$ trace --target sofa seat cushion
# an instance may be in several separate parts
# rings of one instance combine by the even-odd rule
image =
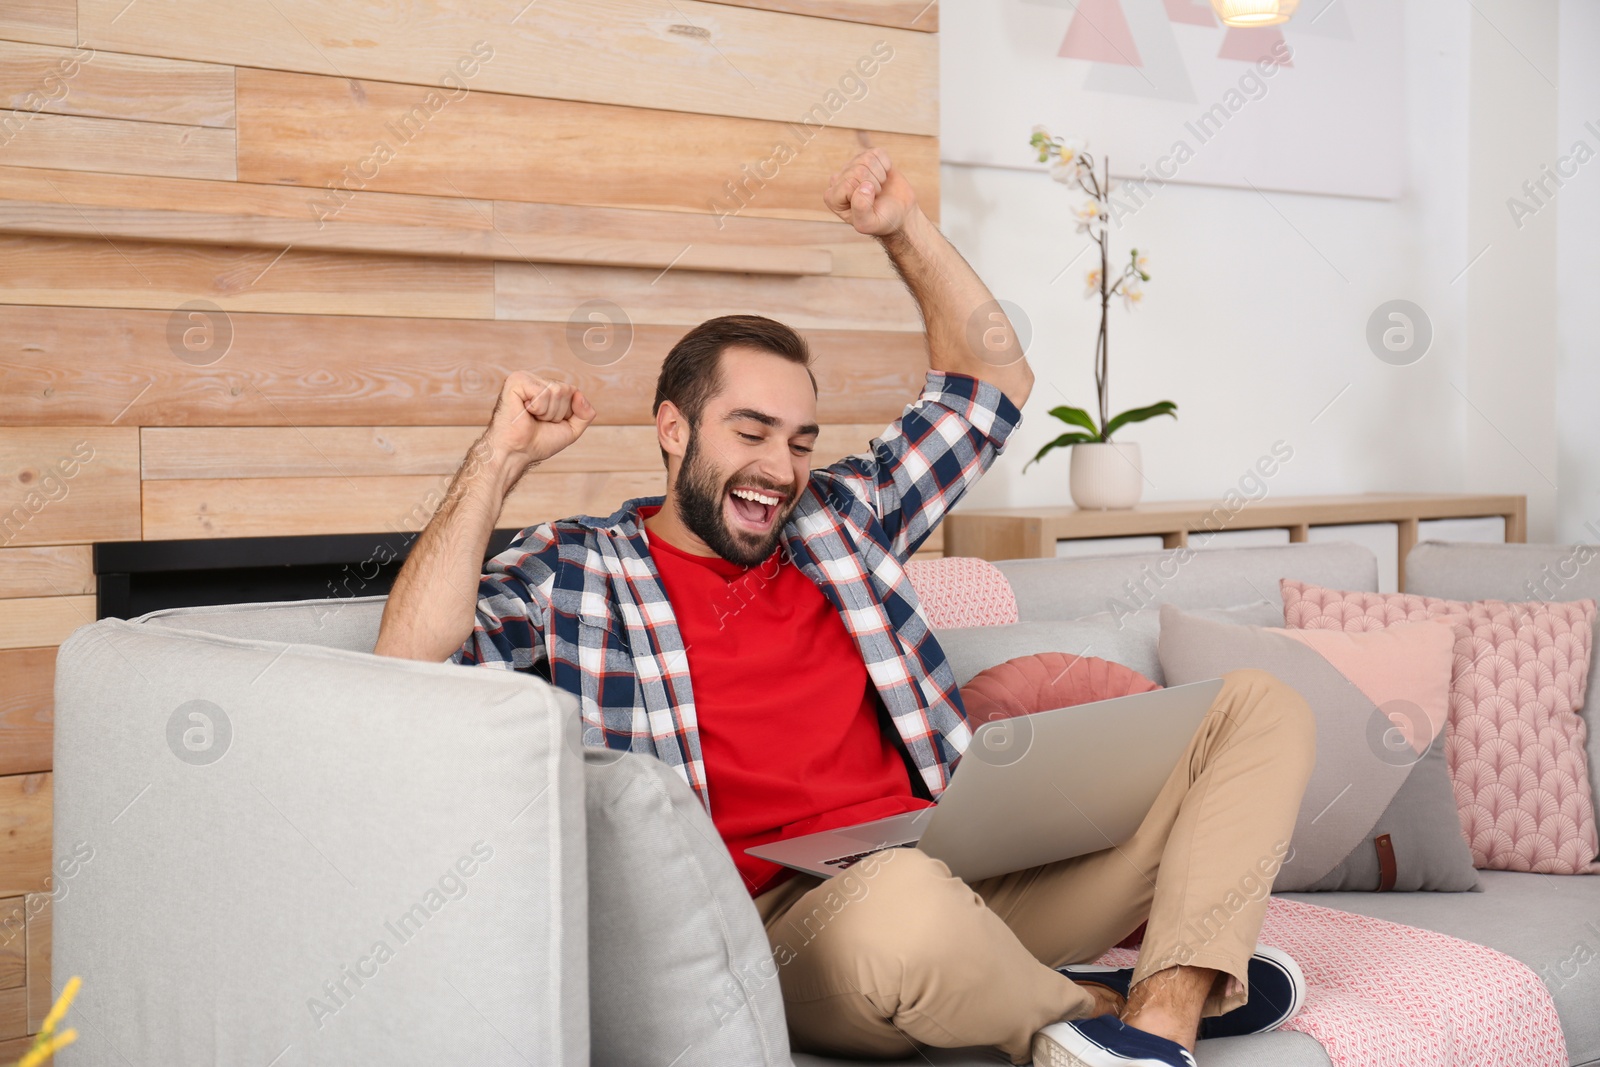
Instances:
[[[1216,1039],[1199,1042],[1196,1051],[1197,1067],[1331,1067],[1331,1062],[1321,1045],[1306,1034],[1282,1030],[1244,1037]],[[1009,1059],[998,1051],[984,1048],[942,1049],[924,1048],[921,1055],[913,1054],[902,1060],[846,1060],[798,1053],[792,1058],[796,1067],[924,1067],[986,1067],[1009,1064]]]
[[[1331,908],[1286,896],[1273,897],[1259,933],[1260,942],[1286,951],[1304,971],[1308,992],[1302,1009],[1282,1028],[1312,1036],[1325,1048],[1335,1067],[1568,1067],[1562,1028],[1554,1001],[1532,970],[1501,952],[1442,933]],[[1132,966],[1138,955],[1133,950],[1113,949],[1095,961],[1105,966]]]
[[[1261,940],[1290,950],[1305,970],[1312,992],[1291,1029],[1227,1041],[1200,1042],[1197,1059],[1201,1067],[1315,1063],[1359,1067],[1369,1063],[1524,1065],[1562,1063],[1561,1035],[1572,1067],[1600,1065],[1600,1023],[1593,1010],[1600,996],[1600,879],[1483,872],[1484,893],[1466,894],[1285,893],[1272,902]],[[925,1050],[926,1056],[896,1061],[953,1067],[1006,1062],[988,1049]],[[1434,936],[1441,934],[1500,951],[1535,970],[1500,970],[1501,960],[1479,949]],[[864,1062],[796,1055],[795,1067],[830,1067]],[[1537,979],[1542,978],[1561,1014],[1559,1033]],[[1114,949],[1102,962],[1128,963],[1135,954]],[[1312,1033],[1330,1042],[1331,1056]],[[1406,932],[1387,923],[1418,928]]]
[[[1550,876],[1514,872],[1480,871],[1481,892],[1457,894],[1389,894],[1347,893],[1287,894],[1283,896],[1438,932],[1496,949],[1531,967],[1550,991],[1560,1015],[1571,1065],[1578,1067],[1600,1066],[1600,925],[1600,878],[1589,876]]]

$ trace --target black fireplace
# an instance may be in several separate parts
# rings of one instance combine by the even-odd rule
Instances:
[[[97,617],[131,618],[158,609],[207,605],[387,594],[418,533],[382,533],[97,543],[92,548],[97,581]],[[492,533],[485,558],[502,551],[521,529],[501,529]]]

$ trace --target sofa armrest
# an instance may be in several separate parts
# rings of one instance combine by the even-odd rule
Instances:
[[[63,1067],[95,1063],[362,1063],[585,1064],[588,1060],[586,872],[583,769],[576,701],[529,675],[375,657],[360,653],[104,619],[73,634],[59,652],[56,693],[54,983],[80,974],[84,987],[71,1012],[80,1039],[57,1057]]]

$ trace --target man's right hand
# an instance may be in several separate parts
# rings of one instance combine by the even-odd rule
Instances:
[[[557,454],[578,439],[597,415],[586,397],[573,386],[562,382],[546,380],[529,373],[519,371],[507,376],[486,432],[495,457],[505,457],[507,474],[513,482],[533,464]]]

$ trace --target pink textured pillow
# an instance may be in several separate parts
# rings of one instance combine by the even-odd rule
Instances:
[[[1468,602],[1408,595],[1337,591],[1286,579],[1281,584],[1288,628],[1368,631],[1407,621],[1433,620],[1454,628],[1455,640],[1446,753],[1462,827],[1478,868],[1551,873],[1600,873],[1594,805],[1588,782],[1585,721],[1577,714],[1584,702],[1596,601],[1588,599],[1567,603],[1482,601]]]
[[[1018,657],[989,668],[973,677],[960,691],[973,730],[992,719],[1000,719],[1155,690],[1162,687],[1124,665],[1098,658],[1053,652]]]
[[[970,557],[948,557],[939,559],[911,561],[904,567],[931,626],[938,629],[1014,623],[1018,621],[1018,608],[1010,584],[1000,570],[987,561]]]

